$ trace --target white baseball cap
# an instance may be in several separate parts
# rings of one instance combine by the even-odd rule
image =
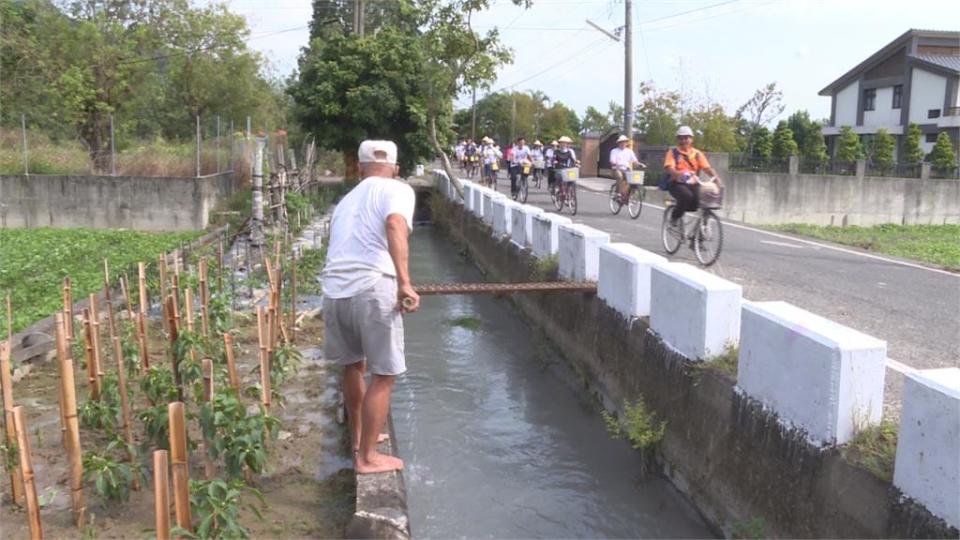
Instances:
[[[622,142],[629,142],[630,139],[624,135],[620,135],[616,141],[618,144]]]
[[[365,140],[360,145],[358,152],[358,161],[361,163],[382,163],[394,165],[397,163],[397,155],[398,151],[395,143],[387,140]]]
[[[694,134],[692,130],[689,126],[680,126],[677,131],[675,136],[679,137],[682,136],[689,136],[693,138]]]

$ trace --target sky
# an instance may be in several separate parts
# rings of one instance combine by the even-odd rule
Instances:
[[[640,82],[651,81],[656,89],[681,91],[692,100],[720,102],[731,114],[759,88],[773,81],[784,95],[785,115],[806,108],[814,119],[829,117],[830,98],[818,96],[818,91],[910,28],[960,31],[960,0],[679,0],[633,0],[634,33],[633,37],[634,103],[638,103]],[[561,101],[581,115],[590,104],[606,113],[608,102],[624,103],[624,47],[585,23],[586,18],[609,30],[624,25],[624,0],[535,0],[530,10],[514,6],[510,0],[494,0],[490,9],[473,19],[478,32],[498,27],[503,42],[514,50],[514,63],[503,67],[490,91],[542,91],[554,101]],[[228,0],[230,9],[245,16],[251,28],[250,46],[264,54],[274,74],[284,77],[294,70],[300,49],[307,45],[311,5],[310,0]],[[469,95],[458,98],[457,107],[470,107]],[[488,92],[478,90],[478,99]]]

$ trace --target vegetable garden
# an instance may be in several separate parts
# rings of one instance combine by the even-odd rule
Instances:
[[[6,477],[0,521],[10,537],[154,537],[239,538],[263,536],[338,536],[353,510],[353,481],[345,432],[336,422],[336,375],[318,356],[322,324],[299,307],[297,274],[312,276],[323,262],[321,250],[294,249],[289,239],[277,238],[256,256],[258,272],[244,272],[239,293],[230,255],[214,242],[201,249],[165,251],[196,235],[155,236],[90,231],[3,231],[3,250],[20,253],[15,272],[5,261],[0,284],[14,291],[7,303],[7,333],[12,334],[43,314],[54,313],[55,352],[26,378],[13,382],[10,339],[0,347],[5,432],[0,439],[0,452]],[[72,248],[59,248],[58,234],[71,238]],[[28,232],[35,233],[41,244],[30,250]],[[105,259],[91,270],[92,252]],[[299,295],[313,293],[308,278]]]

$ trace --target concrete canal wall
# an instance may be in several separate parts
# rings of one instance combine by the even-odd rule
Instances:
[[[843,459],[838,449],[861,428],[880,421],[886,343],[782,302],[748,302],[738,285],[688,265],[666,262],[664,258],[627,244],[611,244],[605,233],[526,206],[505,202],[503,195],[467,182],[463,201],[439,173],[433,222],[464,248],[493,281],[527,281],[535,279],[537,261],[556,256],[560,278],[598,280],[598,295],[566,294],[517,295],[513,301],[520,312],[558,349],[604,406],[622,413],[623,404],[641,399],[668,425],[659,452],[664,474],[697,505],[707,519],[729,534],[735,523],[762,518],[768,535],[798,537],[957,537],[960,520],[960,432],[960,368],[912,372],[903,393],[903,413],[893,482],[886,482]],[[707,366],[729,347],[739,347],[737,375],[731,376]]]

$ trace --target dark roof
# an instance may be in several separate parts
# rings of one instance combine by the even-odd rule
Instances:
[[[912,58],[928,64],[934,65],[953,72],[960,73],[960,56],[935,55],[923,54],[913,54],[908,56]]]
[[[822,89],[818,94],[824,96],[829,96],[836,89],[845,85],[857,76],[859,72],[881,61],[894,52],[907,45],[913,37],[952,37],[960,39],[960,31],[949,31],[914,29],[910,29],[892,41],[862,62]],[[953,59],[954,57],[927,55],[910,55],[911,57],[943,67],[940,63],[929,62],[926,58],[946,58]],[[946,69],[955,70],[955,67],[947,67]]]

